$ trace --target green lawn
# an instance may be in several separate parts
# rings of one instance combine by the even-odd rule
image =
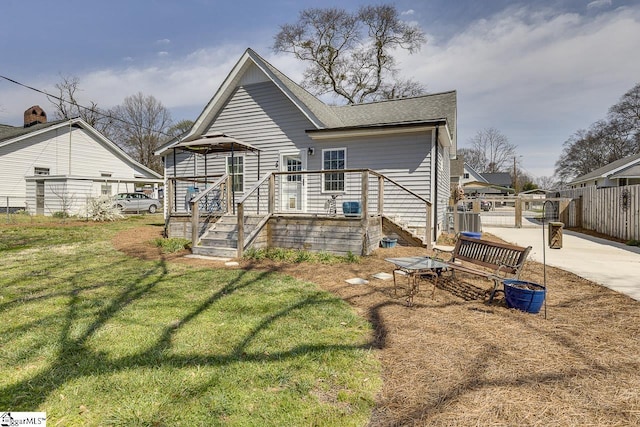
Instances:
[[[34,223],[23,225],[2,224],[0,234],[0,410],[47,412],[48,425],[173,425],[196,426],[223,425],[365,425],[381,385],[379,365],[369,347],[370,326],[339,299],[310,285],[279,274],[225,270],[198,269],[184,265],[142,261],[128,257],[114,250],[109,240],[118,231],[162,218],[146,215],[111,224],[67,223],[63,227]]]

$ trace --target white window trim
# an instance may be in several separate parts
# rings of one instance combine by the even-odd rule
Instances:
[[[344,151],[344,170],[346,170],[348,165],[347,149],[346,147],[336,147],[330,148],[322,149],[321,156],[321,166],[323,171],[340,171],[340,169],[324,169],[324,153],[327,151]],[[321,189],[321,194],[346,194],[347,185],[346,182],[347,178],[345,173],[344,177],[344,189],[341,191],[336,190],[332,191],[325,190],[325,175],[323,172],[322,176]]]
[[[242,185],[242,191],[238,191],[238,193],[244,193],[244,189],[246,188],[246,178],[245,180],[246,174],[246,159],[244,154],[234,154],[233,158],[235,159],[240,158],[244,159],[243,160]],[[229,165],[232,157],[230,155],[226,157],[225,164],[225,173],[228,173],[229,169]]]
[[[51,168],[47,167],[34,166],[34,176],[50,176],[50,169]],[[43,172],[47,172],[45,173],[37,173],[37,171]]]

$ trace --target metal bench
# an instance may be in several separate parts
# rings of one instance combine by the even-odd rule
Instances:
[[[524,247],[469,237],[461,235],[457,239],[455,248],[451,251],[435,248],[437,258],[442,259],[447,265],[454,279],[456,271],[462,272],[490,279],[495,283],[489,299],[491,302],[498,289],[499,283],[506,278],[518,278],[532,246]],[[445,261],[440,254],[449,254],[450,258]],[[480,269],[474,266],[485,268]]]

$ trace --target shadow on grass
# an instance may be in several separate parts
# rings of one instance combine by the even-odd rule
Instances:
[[[105,353],[91,349],[87,343],[102,327],[129,306],[144,299],[168,276],[167,262],[162,260],[127,284],[113,297],[106,301],[95,313],[93,321],[78,335],[77,326],[88,313],[82,303],[83,292],[114,285],[100,284],[74,287],[70,290],[53,292],[19,299],[20,304],[62,297],[68,298],[64,319],[57,339],[60,350],[53,361],[35,375],[11,385],[0,389],[0,407],[26,411],[33,410],[45,402],[50,395],[65,384],[78,379],[142,368],[205,366],[221,366],[246,361],[280,361],[307,353],[321,353],[339,350],[350,350],[370,348],[370,344],[352,345],[348,344],[322,345],[303,343],[284,351],[267,353],[260,352],[252,353],[246,350],[260,333],[272,324],[295,310],[310,306],[329,303],[336,300],[315,293],[274,313],[269,314],[257,325],[229,352],[215,355],[191,353],[183,355],[172,355],[167,352],[172,346],[172,340],[180,329],[197,319],[216,302],[270,276],[274,272],[266,271],[256,274],[240,270],[235,277],[174,322],[164,328],[153,345],[133,354],[110,360]],[[39,319],[11,330],[13,337],[43,324],[44,320]],[[107,270],[119,268],[128,261],[125,259],[112,264],[99,267]],[[7,310],[11,303],[0,304],[0,312]],[[80,282],[77,277],[69,279],[73,282]],[[86,269],[77,275],[85,275]],[[249,273],[253,278],[246,279]]]

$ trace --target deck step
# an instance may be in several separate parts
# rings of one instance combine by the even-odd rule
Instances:
[[[225,215],[212,225],[202,237],[199,244],[192,251],[194,254],[201,255],[225,257],[236,257],[237,253],[237,245],[238,233],[237,216],[231,215]],[[246,216],[244,231],[246,236],[252,233],[255,229],[257,225],[262,219],[262,217],[252,216]]]
[[[223,247],[201,246],[197,246],[192,249],[192,253],[195,255],[209,256],[225,258],[235,258],[237,255],[237,248]]]
[[[220,247],[233,248],[237,248],[237,233],[235,238],[221,238],[209,236],[205,238],[201,239],[199,246],[202,247]]]

